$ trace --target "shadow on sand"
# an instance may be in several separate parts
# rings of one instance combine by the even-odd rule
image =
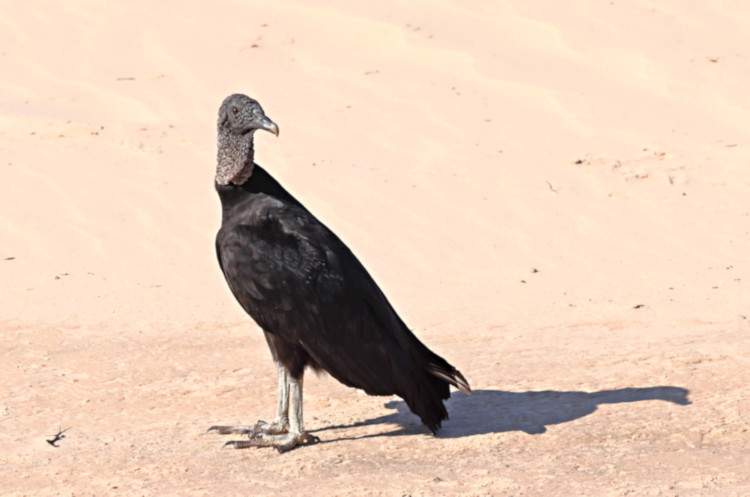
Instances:
[[[641,388],[627,388],[587,393],[574,391],[534,391],[517,393],[491,390],[476,390],[471,396],[455,391],[447,403],[450,419],[437,434],[441,438],[451,438],[511,431],[522,431],[528,434],[545,433],[547,426],[571,421],[593,413],[599,405],[661,400],[684,406],[690,404],[687,389],[673,386],[660,386]],[[387,402],[386,407],[398,411],[380,417],[349,425],[331,426],[311,431],[316,432],[384,423],[400,424],[398,429],[385,433],[355,437],[342,437],[324,442],[379,436],[396,436],[426,432],[427,430],[411,412],[402,400]]]

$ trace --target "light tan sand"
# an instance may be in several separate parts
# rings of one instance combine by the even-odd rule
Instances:
[[[750,495],[750,30],[750,3],[714,0],[665,1],[405,2],[104,2],[70,1],[0,3],[0,278],[0,494],[8,496],[163,495],[364,495],[383,496],[488,495]],[[261,333],[236,304],[219,272],[212,243],[221,212],[213,187],[216,109],[232,91],[254,95],[281,128],[280,137],[256,135],[257,160],[345,240],[362,259],[415,333],[464,372],[476,391],[472,397],[456,393],[448,403],[452,417],[435,439],[397,398],[374,398],[311,374],[306,381],[306,422],[323,442],[281,456],[270,450],[220,450],[225,437],[201,434],[213,423],[252,423],[273,416],[276,374]],[[44,442],[60,428],[69,428],[57,449]]]

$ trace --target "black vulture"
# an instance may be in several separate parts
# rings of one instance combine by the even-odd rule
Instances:
[[[240,304],[262,329],[278,368],[279,392],[277,416],[271,424],[260,421],[254,425],[212,426],[209,431],[249,435],[247,440],[226,442],[236,448],[271,446],[282,452],[317,439],[304,431],[302,411],[303,374],[306,367],[326,372],[345,385],[363,390],[370,395],[398,395],[434,434],[448,416],[443,401],[450,396],[449,384],[470,395],[471,389],[463,375],[445,360],[428,349],[406,326],[367,271],[346,245],[254,161],[253,133],[261,128],[278,136],[279,128],[264,113],[258,102],[242,94],[234,94],[223,100],[218,117],[218,160],[215,183],[222,205],[222,225],[215,239],[219,263],[230,289]]]

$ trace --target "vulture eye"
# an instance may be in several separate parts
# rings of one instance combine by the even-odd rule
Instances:
[[[239,112],[238,108],[235,106],[234,105],[231,109],[232,114],[236,116]]]

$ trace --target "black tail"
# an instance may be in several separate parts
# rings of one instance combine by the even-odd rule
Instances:
[[[436,356],[443,364],[437,364],[433,362],[429,363],[427,367],[427,372],[434,376],[447,382],[468,395],[472,394],[471,388],[467,381],[460,372],[440,357]],[[442,398],[448,398],[448,396]]]
[[[450,418],[443,402],[450,397],[449,385],[453,385],[466,394],[471,394],[471,389],[467,381],[460,372],[443,359],[430,351],[429,360],[421,371],[416,372],[419,376],[413,384],[410,392],[402,396],[413,413],[419,416],[423,422],[434,434],[441,427],[442,421]]]

